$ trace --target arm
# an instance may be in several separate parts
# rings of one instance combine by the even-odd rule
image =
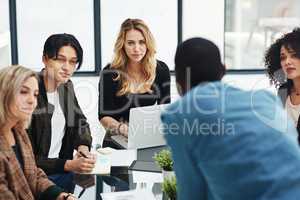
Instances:
[[[170,78],[170,72],[168,66],[164,63],[160,61],[158,61],[158,67],[159,67],[157,72],[157,76],[159,76],[159,87],[160,97],[158,101],[158,104],[166,104],[171,102],[170,93],[170,83],[171,85]]]
[[[169,147],[170,145],[172,152],[172,156],[174,163],[174,171],[176,172],[176,176],[178,188],[178,199],[200,199],[202,200],[207,199],[207,185],[204,177],[204,173],[197,163],[197,160],[193,159],[191,153],[191,148],[201,148],[201,146],[197,146],[193,147],[189,145],[189,135],[180,134],[184,132],[183,128],[182,119],[178,118],[174,115],[167,112],[162,114],[161,120],[166,127],[171,127],[178,124],[178,130],[170,128],[164,129],[166,141]]]
[[[38,199],[42,199],[46,200],[57,199],[62,193],[63,195],[63,189],[55,185],[49,180],[47,176],[40,168],[36,168],[37,180],[36,190],[38,194]]]
[[[123,123],[120,122],[111,117],[107,116],[105,116],[99,121],[106,130],[110,130],[117,134],[120,134],[126,136],[124,137],[128,137],[128,128],[129,128],[127,124]]]
[[[33,153],[34,154],[37,166],[42,169],[46,172],[46,174],[64,173],[64,167],[66,160],[67,159],[53,158],[47,158],[46,156],[42,156],[39,148],[40,148],[37,141],[40,135],[44,134],[43,131],[39,125],[39,124],[44,122],[44,114],[40,115],[32,115],[32,118],[31,123],[28,129],[27,130],[28,136],[30,140]]]
[[[6,179],[6,173],[5,171],[6,169],[4,165],[3,159],[6,159],[1,157],[3,156],[1,154],[0,157],[0,188],[0,200],[14,200],[15,198],[14,194],[12,193],[8,187],[8,183]]]
[[[36,156],[36,162],[38,167],[42,169],[49,175],[59,173],[63,173],[67,170],[64,170],[65,162],[66,164],[67,159],[55,158],[49,158]]]
[[[92,139],[89,125],[86,118],[81,109],[78,103],[75,93],[74,89],[73,84],[70,80],[68,83],[68,97],[67,95],[68,102],[73,104],[71,108],[70,108],[68,104],[68,117],[70,119],[74,119],[74,121],[69,121],[68,126],[70,128],[71,128],[74,134],[75,138],[74,144],[76,149],[81,145],[87,146],[90,150]]]
[[[98,100],[98,115],[99,121],[106,130],[109,130],[113,132],[118,134],[119,132],[124,135],[127,136],[128,131],[128,127],[127,124],[119,122],[119,121],[115,119],[118,118],[118,114],[116,113],[116,109],[114,105],[115,94],[117,91],[118,86],[116,82],[113,81],[113,72],[109,71],[108,66],[101,72],[100,77],[98,89],[99,93]]]
[[[35,198],[40,199],[46,199],[44,200],[50,199],[48,200],[57,198],[58,195],[63,192],[63,190],[57,186],[52,183],[42,169],[38,168],[34,160],[34,155],[32,149],[32,147],[28,136],[25,132],[22,134],[22,141],[25,143],[21,143],[21,146],[23,146],[23,151],[27,156],[23,158],[25,159],[26,157],[26,162],[31,164],[27,167],[30,167],[30,171],[32,172],[31,178],[29,180],[27,177],[28,183],[31,187],[32,192],[35,197]]]

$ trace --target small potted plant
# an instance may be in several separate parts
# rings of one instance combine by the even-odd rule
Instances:
[[[171,151],[165,149],[154,155],[154,159],[155,161],[162,170],[163,175],[164,179],[167,178],[169,178],[175,176],[174,174],[173,167],[173,163]]]
[[[162,184],[162,191],[165,193],[169,200],[176,200],[177,190],[176,177],[174,176],[169,179],[165,179],[163,183]]]

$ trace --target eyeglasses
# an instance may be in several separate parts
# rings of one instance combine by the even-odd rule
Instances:
[[[61,57],[58,56],[57,58],[53,58],[51,59],[57,62],[62,65],[67,64],[65,63],[70,63],[68,64],[74,67],[78,64],[77,58],[76,60],[73,59],[69,60],[65,59],[67,58]]]

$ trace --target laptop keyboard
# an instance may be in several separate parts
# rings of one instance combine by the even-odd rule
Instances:
[[[113,141],[119,144],[119,145],[126,149],[127,149],[128,144],[128,140],[125,136],[119,135],[113,135],[115,136],[111,136],[112,140],[115,140]]]

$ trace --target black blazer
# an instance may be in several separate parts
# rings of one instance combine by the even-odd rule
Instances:
[[[282,84],[279,89],[278,91],[278,95],[280,98],[283,104],[283,107],[285,107],[287,98],[291,93],[291,89],[290,84],[292,84],[287,82],[283,84]],[[298,138],[298,144],[300,144],[300,135],[299,137],[300,129],[300,115],[299,115],[297,124]]]
[[[59,158],[48,158],[51,141],[51,120],[54,110],[54,106],[48,102],[47,95],[44,83],[44,78],[41,72],[39,75],[39,95],[37,99],[38,103],[36,108],[33,114],[31,123],[28,132],[32,145],[33,150],[38,167],[42,168],[46,173],[48,175],[64,172],[64,167],[66,160],[73,158],[73,150],[77,148],[80,145],[91,146],[92,139],[89,126],[85,117],[77,101],[72,83],[69,79],[67,83],[60,85],[58,89],[60,104],[66,120],[65,133],[62,142],[62,146],[59,154]]]

